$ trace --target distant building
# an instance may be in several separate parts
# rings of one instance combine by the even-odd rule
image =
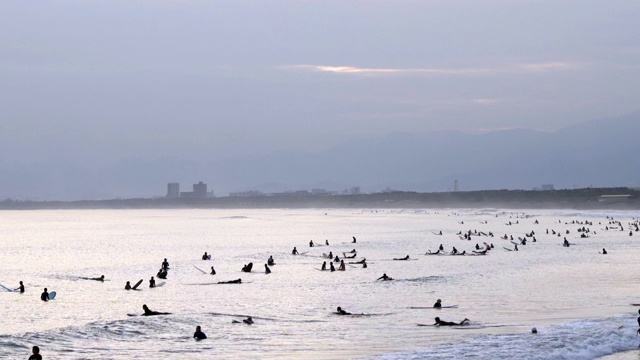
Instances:
[[[360,187],[358,186],[357,186],[349,189],[349,195],[357,195],[361,193]]]
[[[546,191],[554,190],[554,185],[552,184],[543,184],[542,183],[541,190]]]
[[[180,196],[179,183],[168,183],[167,187],[167,191],[166,198],[172,199],[181,197]]]
[[[457,192],[459,191],[459,186],[457,178],[455,181],[454,179],[454,185],[453,189],[455,189],[452,191]]]
[[[181,192],[180,195],[181,198],[207,198],[207,184],[206,184],[201,181],[197,184],[193,184],[193,191],[191,192]]]

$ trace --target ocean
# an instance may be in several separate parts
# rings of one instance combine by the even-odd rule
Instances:
[[[292,359],[596,359],[639,359],[638,308],[629,304],[640,303],[639,284],[640,235],[629,224],[640,218],[640,212],[608,211],[463,209],[272,209],[268,210],[116,210],[2,211],[0,225],[0,284],[14,289],[23,280],[26,290],[25,294],[0,290],[0,359],[28,358],[32,345],[38,345],[45,359],[123,359],[142,358],[183,359],[221,358]],[[368,267],[350,263],[344,271],[320,271],[326,253],[342,256],[355,248],[358,257],[347,261],[367,260]],[[164,287],[148,288],[149,277],[155,276],[165,257],[171,266]],[[470,326],[432,327],[435,316],[447,321],[471,320]],[[425,255],[442,244],[448,254],[454,246],[467,256]],[[141,313],[143,304],[154,310],[173,313],[166,316],[127,316]],[[535,232],[516,252],[511,241],[501,239],[505,234],[517,240]],[[478,243],[482,248],[484,242],[495,246],[483,256],[470,256]],[[57,292],[56,299],[44,303],[39,297],[44,287]],[[209,338],[198,342],[191,336],[198,324]],[[142,278],[141,291],[124,291],[127,280],[133,285]],[[263,272],[269,255],[275,260],[271,275]],[[430,309],[437,299],[456,308]],[[335,315],[338,305],[355,316]],[[252,316],[254,325],[231,322]],[[254,265],[252,274],[240,270],[251,261]],[[578,228],[589,228],[588,238],[581,238]],[[460,239],[458,233],[472,232],[471,240]],[[104,275],[106,282],[83,280]],[[622,224],[623,230],[610,223],[611,216]],[[240,278],[243,284],[217,284]],[[212,255],[212,260],[200,260],[205,251]],[[394,281],[375,280],[385,273]],[[564,236],[575,246],[562,247]],[[214,266],[217,275],[202,274]],[[408,254],[411,261],[394,261]],[[301,254],[291,255],[294,245]],[[309,247],[310,240],[321,246]]]

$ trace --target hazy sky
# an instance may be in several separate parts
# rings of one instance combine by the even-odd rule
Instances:
[[[518,127],[552,130],[596,118],[620,115],[640,109],[640,1],[521,1],[517,0],[329,1],[200,1],[178,0],[41,1],[7,0],[0,2],[0,163],[34,162],[65,158],[72,162],[102,164],[123,158],[202,157],[212,160],[246,154],[287,149],[321,150],[356,137],[374,136],[392,132],[427,132],[440,129],[486,130]]]

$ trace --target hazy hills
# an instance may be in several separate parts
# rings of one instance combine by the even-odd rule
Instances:
[[[129,197],[147,197],[165,194],[167,182],[180,181],[182,190],[189,191],[191,183],[203,180],[219,195],[230,191],[259,190],[266,192],[318,188],[340,190],[353,186],[361,186],[364,191],[378,190],[388,187],[400,190],[431,191],[446,191],[452,188],[454,179],[458,179],[462,190],[501,189],[529,189],[548,183],[558,188],[628,186],[640,186],[640,140],[640,112],[617,118],[596,120],[550,133],[532,130],[518,129],[492,132],[478,135],[449,131],[420,134],[392,134],[378,138],[356,140],[319,153],[291,151],[212,162],[197,162],[190,159],[141,159],[133,156],[108,167],[82,166],[71,161],[33,164],[0,163],[0,198],[72,200]]]

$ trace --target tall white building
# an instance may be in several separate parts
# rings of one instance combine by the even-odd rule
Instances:
[[[179,183],[168,183],[167,190],[166,198],[179,198],[180,196],[180,194]]]

